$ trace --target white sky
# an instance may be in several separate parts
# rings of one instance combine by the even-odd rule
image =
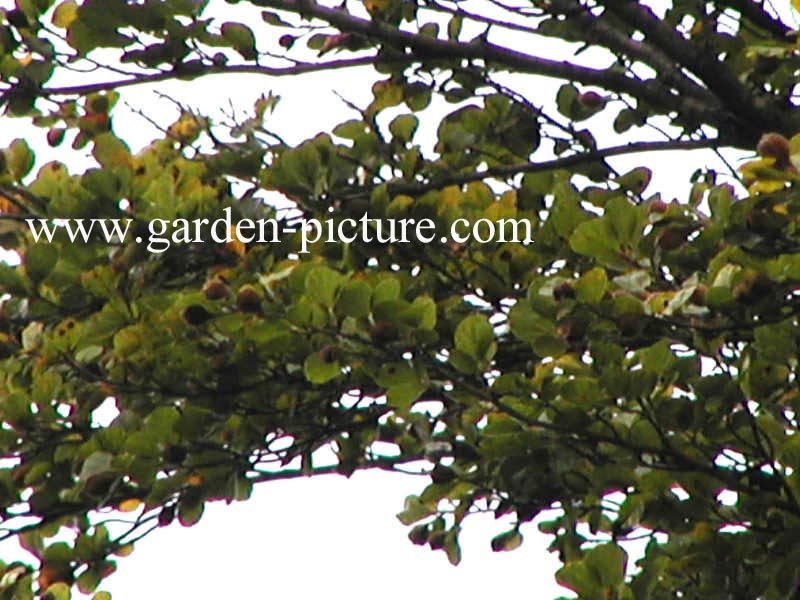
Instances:
[[[421,491],[429,479],[385,473],[358,473],[348,480],[339,476],[277,482],[258,487],[249,502],[207,504],[206,515],[196,527],[186,529],[177,525],[155,532],[138,544],[132,556],[119,560],[119,570],[101,588],[112,592],[115,600],[192,597],[201,600],[224,598],[380,598],[384,600],[444,597],[552,598],[570,593],[556,585],[553,576],[559,562],[545,550],[550,538],[539,534],[533,524],[523,528],[525,544],[512,553],[492,553],[488,541],[505,527],[488,516],[468,518],[462,537],[463,564],[451,567],[443,553],[412,545],[405,536],[409,530],[395,519],[406,495]],[[369,84],[362,71],[343,71],[271,81],[254,76],[210,78],[193,82],[172,82],[157,89],[212,114],[229,102],[248,111],[259,94],[272,90],[283,97],[271,126],[294,142],[353,117],[330,90],[334,90],[363,107],[369,100]],[[669,153],[617,159],[615,165],[656,165],[650,191],[661,190],[665,199],[686,198],[688,175],[707,162],[711,153]],[[40,153],[41,162],[58,158],[78,168],[90,148],[77,153],[43,146],[44,131],[32,133],[26,121],[3,119],[0,129],[0,147],[5,147],[16,137],[25,137]],[[114,114],[115,131],[136,150],[158,135],[149,124],[126,109],[122,102]],[[166,126],[177,114],[170,103],[156,99],[152,88],[126,88],[123,98]],[[539,81],[531,90],[540,104],[548,104],[559,84]],[[430,140],[435,133],[435,122],[420,133]],[[1,546],[4,559],[11,560],[8,542]],[[11,0],[0,0],[0,6],[12,4]]]

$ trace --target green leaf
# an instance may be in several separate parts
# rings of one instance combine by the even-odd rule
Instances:
[[[404,98],[403,94],[404,88],[392,79],[377,81],[372,88],[374,99],[370,105],[367,112],[371,115],[375,115],[386,108],[398,105],[402,102]]]
[[[637,195],[641,194],[648,186],[652,178],[652,172],[649,168],[643,167],[637,167],[626,173],[615,178],[614,180],[620,187]]]
[[[574,283],[574,288],[578,301],[593,305],[597,305],[603,298],[607,288],[608,281],[606,272],[603,268],[597,267],[585,273]]]
[[[413,315],[416,327],[421,329],[432,330],[435,328],[437,321],[437,309],[435,301],[428,296],[419,296],[412,302],[407,314]]]
[[[58,582],[49,586],[45,591],[45,595],[53,600],[70,600],[71,596],[71,591],[69,585],[63,582]]]
[[[619,197],[610,200],[606,207],[605,215],[602,220],[607,226],[608,230],[612,232],[615,238],[621,247],[634,250],[640,239],[645,223],[645,216],[644,207],[634,205],[627,198]]]
[[[544,336],[553,336],[556,332],[556,325],[551,321],[544,318],[533,310],[530,305],[524,302],[517,302],[512,308],[509,315],[509,323],[511,330],[515,337],[523,341],[532,342]]]
[[[258,56],[255,36],[252,30],[244,24],[232,22],[224,22],[221,27],[221,34],[241,56],[247,60],[255,60]]]
[[[93,152],[93,156],[103,167],[111,169],[119,169],[124,166],[129,166],[132,160],[131,153],[126,144],[110,132],[105,132],[93,138],[94,147]]]
[[[646,293],[652,282],[651,274],[645,270],[634,270],[617,276],[613,278],[613,282],[624,290],[635,294]]]
[[[613,123],[613,128],[616,133],[623,133],[635,126],[643,126],[647,119],[639,111],[625,108],[619,112]]]
[[[111,471],[112,467],[113,455],[108,452],[102,451],[96,451],[87,457],[82,466],[79,476],[79,480],[85,481],[92,477]]]
[[[281,26],[291,26],[291,24],[283,20],[280,15],[272,11],[263,10],[261,13],[261,16],[265,23],[272,25]]]
[[[201,519],[204,511],[204,503],[197,493],[188,493],[180,501],[178,505],[178,518],[181,525],[187,527],[194,525]]]
[[[412,111],[421,111],[428,107],[432,99],[432,91],[430,86],[426,84],[417,82],[413,82],[403,86],[401,92],[403,100]]]
[[[556,579],[562,585],[578,593],[580,597],[589,600],[599,600],[610,597],[616,597],[616,588],[623,583],[627,559],[627,553],[614,543],[600,544],[589,551],[583,560],[568,563],[556,573]]]
[[[400,409],[407,410],[418,400],[428,387],[428,383],[427,379],[421,378],[417,372],[413,374],[409,373],[406,380],[396,383],[387,389],[387,399],[389,404]]]
[[[323,384],[341,375],[341,368],[337,360],[322,355],[324,353],[316,352],[309,355],[304,362],[304,373],[309,382],[316,384]]]
[[[577,226],[569,239],[569,245],[574,252],[593,258],[604,266],[617,270],[624,270],[630,263],[623,258],[616,234],[610,227],[607,220],[596,218],[582,223]]]
[[[433,514],[434,512],[428,505],[423,503],[418,496],[410,495],[405,500],[404,510],[397,514],[397,519],[403,524],[408,526]]]
[[[86,594],[92,593],[97,587],[103,579],[103,574],[96,568],[89,568],[82,573],[76,580],[76,584],[81,593]]]
[[[444,539],[444,550],[450,564],[456,566],[461,562],[461,549],[458,540],[458,528],[454,528],[448,531]]]
[[[494,537],[491,541],[491,547],[494,552],[511,551],[521,546],[523,539],[518,530],[515,529],[510,531],[502,533]]]
[[[447,27],[448,39],[454,40],[458,39],[460,33],[463,25],[463,15],[454,15],[448,22]]]
[[[414,115],[409,114],[405,115],[400,115],[394,118],[388,127],[394,139],[400,143],[405,144],[411,141],[419,125],[419,119]]]
[[[496,344],[493,329],[485,315],[471,314],[461,321],[455,331],[454,338],[454,345],[457,350],[472,358],[479,364],[487,364],[494,355]]]
[[[425,391],[429,385],[429,380],[424,368],[418,367],[405,361],[389,363],[381,366],[376,377],[376,382],[387,391],[387,397],[390,404],[402,409],[408,409]]]
[[[73,0],[66,0],[57,5],[53,13],[52,22],[57,28],[65,29],[78,17],[78,8],[77,3]]]
[[[362,281],[356,280],[352,280],[343,286],[336,302],[336,307],[338,312],[343,315],[358,318],[366,317],[370,314],[372,293],[373,291],[370,285]]]
[[[570,84],[563,84],[559,89],[557,94],[556,101],[558,111],[563,115],[569,118],[572,118],[575,111],[575,105],[577,101],[578,92],[574,85]]]
[[[3,151],[6,167],[15,180],[19,181],[29,173],[34,166],[35,158],[34,154],[25,140],[17,138]]]
[[[627,552],[614,543],[605,543],[597,546],[588,552],[585,559],[587,566],[595,579],[604,587],[615,587],[624,582],[625,573],[627,562]]]
[[[543,172],[527,173],[523,176],[522,184],[522,188],[534,194],[542,196],[548,194],[552,191],[555,181],[555,176],[553,171],[541,171]]]
[[[597,583],[585,562],[581,561],[567,563],[556,572],[556,579],[559,584],[577,593],[580,597],[589,600],[599,600],[603,597],[596,591]]]
[[[25,270],[28,276],[32,281],[37,283],[43,280],[54,268],[58,261],[59,251],[57,247],[48,243],[43,242],[32,246],[25,257]]]
[[[399,298],[402,288],[400,283],[395,277],[386,277],[379,282],[375,287],[372,296],[372,301],[373,305]]]
[[[345,281],[345,277],[341,274],[326,266],[319,266],[308,272],[305,283],[306,293],[313,299],[325,307],[333,307],[336,302],[339,293]]]
[[[668,371],[674,363],[676,359],[672,351],[668,340],[662,340],[651,346],[643,349],[639,351],[639,355],[643,368],[647,371],[660,374]]]
[[[581,207],[581,203],[582,199],[575,189],[568,183],[562,180],[558,180],[553,183],[552,192],[555,198],[554,204],[548,223],[552,224],[557,234],[563,238],[568,238],[575,230],[578,225],[587,220],[589,216]]]

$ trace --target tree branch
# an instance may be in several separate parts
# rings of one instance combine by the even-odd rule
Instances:
[[[306,469],[283,469],[279,471],[258,471],[258,475],[249,479],[253,484],[271,481],[293,479],[312,476],[331,474],[338,474],[343,475],[342,466],[338,464],[313,467],[310,472]],[[425,459],[420,457],[400,457],[396,459],[385,457],[376,457],[378,458],[369,459],[362,463],[357,465],[356,470],[358,471],[370,469],[377,469],[391,471],[395,471],[398,466],[413,462],[417,462]],[[405,474],[409,471],[403,471]]]
[[[637,60],[652,67],[658,74],[663,83],[676,89],[682,94],[689,95],[711,106],[719,105],[719,101],[709,91],[681,73],[680,68],[661,48],[631,39],[608,22],[608,15],[594,16],[577,0],[560,0],[551,4],[552,14],[565,16],[576,25],[578,30],[583,31],[587,42],[596,43],[616,53],[625,55],[632,59]]]
[[[674,150],[692,150],[718,147],[724,145],[717,139],[703,139],[701,140],[688,140],[645,142],[635,142],[568,156],[541,162],[530,162],[496,167],[477,172],[448,176],[421,183],[389,183],[389,189],[392,194],[416,195],[452,185],[461,185],[490,178],[505,178],[520,174],[547,171],[580,165],[612,157],[635,153]]]
[[[730,130],[730,115],[694,98],[684,97],[666,88],[657,80],[641,80],[607,69],[595,69],[563,61],[552,60],[534,56],[478,38],[469,43],[438,39],[401,30],[389,24],[355,17],[342,10],[325,7],[312,0],[254,0],[255,5],[292,12],[308,18],[317,18],[344,32],[355,33],[381,42],[397,49],[411,50],[414,55],[407,58],[423,61],[427,58],[440,59],[479,60],[518,73],[534,74],[596,86],[615,92],[629,94],[648,103],[655,108],[666,112],[679,111],[687,123],[707,123],[724,130]]]
[[[720,4],[731,8],[740,13],[741,17],[749,21],[756,26],[779,38],[785,38],[792,30],[791,28],[779,20],[770,16],[766,11],[766,1],[756,2],[752,0],[722,0]]]
[[[757,90],[746,86],[708,47],[696,45],[693,41],[678,34],[676,30],[659,19],[649,7],[626,0],[599,0],[601,4],[614,14],[643,33],[646,39],[689,71],[701,79],[718,100],[734,115],[738,117],[739,127],[744,127],[754,142],[765,131],[786,131],[788,123],[785,114],[775,109],[775,104]]]
[[[375,55],[370,56],[316,63],[299,63],[290,67],[272,67],[261,65],[204,65],[183,71],[175,70],[141,75],[133,78],[82,85],[41,88],[38,95],[47,97],[52,96],[85,95],[102,91],[181,78],[193,79],[205,75],[242,73],[263,75],[275,77],[289,76],[322,71],[367,66],[373,65],[376,59]]]

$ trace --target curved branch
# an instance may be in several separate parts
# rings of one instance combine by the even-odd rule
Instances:
[[[312,476],[332,474],[347,475],[340,464],[331,464],[333,465],[314,466],[310,468],[286,469],[275,471],[257,471],[257,475],[248,479],[255,484],[270,481],[294,479]],[[424,457],[400,457],[396,458],[384,457],[376,457],[365,460],[356,467],[357,471],[372,469],[377,469],[389,471],[395,471],[404,464],[425,460]],[[408,471],[402,471],[407,474],[413,474]],[[423,471],[418,474],[425,474]]]
[[[422,183],[390,183],[388,186],[391,193],[396,194],[417,195],[451,185],[460,185],[489,178],[506,178],[520,174],[546,171],[574,166],[593,162],[611,157],[644,152],[716,148],[724,145],[719,139],[703,139],[701,140],[686,140],[647,142],[635,142],[572,155],[548,161],[532,162],[495,167],[481,171],[444,177]]]

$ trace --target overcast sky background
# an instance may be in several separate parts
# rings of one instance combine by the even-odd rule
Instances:
[[[545,550],[551,538],[538,533],[534,524],[524,527],[525,544],[512,553],[491,553],[489,539],[507,527],[486,515],[468,519],[462,535],[463,562],[452,568],[443,553],[412,545],[405,536],[409,530],[395,519],[406,495],[421,491],[430,479],[368,471],[348,479],[338,476],[276,482],[257,487],[251,500],[227,506],[223,503],[207,504],[205,517],[192,529],[176,525],[155,532],[138,544],[132,556],[119,560],[119,570],[100,588],[111,591],[115,600],[128,600],[193,597],[202,600],[221,598],[308,598],[313,597],[394,599],[448,597],[552,598],[570,593],[556,585],[553,575],[559,565],[555,557]],[[174,105],[156,96],[155,89],[213,116],[231,103],[246,112],[260,94],[272,91],[283,97],[269,124],[294,143],[354,116],[332,91],[363,107],[369,102],[371,71],[362,69],[274,80],[253,76],[219,76],[191,82],[171,82],[157,87],[126,88],[114,116],[114,131],[136,151],[159,135],[147,121],[126,107],[125,102],[167,126],[177,115]],[[646,163],[655,169],[650,191],[660,190],[667,201],[688,196],[688,177],[697,167],[712,165],[722,168],[710,152],[673,152],[615,159],[622,170]],[[0,128],[0,147],[5,147],[16,137],[24,137],[38,151],[39,165],[58,157],[78,172],[91,164],[88,148],[78,152],[48,148],[44,143],[44,130],[32,130],[27,121],[3,118]],[[549,103],[560,83],[538,81],[529,85],[539,104]],[[0,545],[2,559],[11,560],[16,552],[16,541]],[[429,121],[418,134],[433,141],[437,123]],[[219,5],[234,19],[240,19],[240,6]],[[0,6],[12,6],[12,0],[0,0]],[[274,41],[261,42],[262,50]]]

